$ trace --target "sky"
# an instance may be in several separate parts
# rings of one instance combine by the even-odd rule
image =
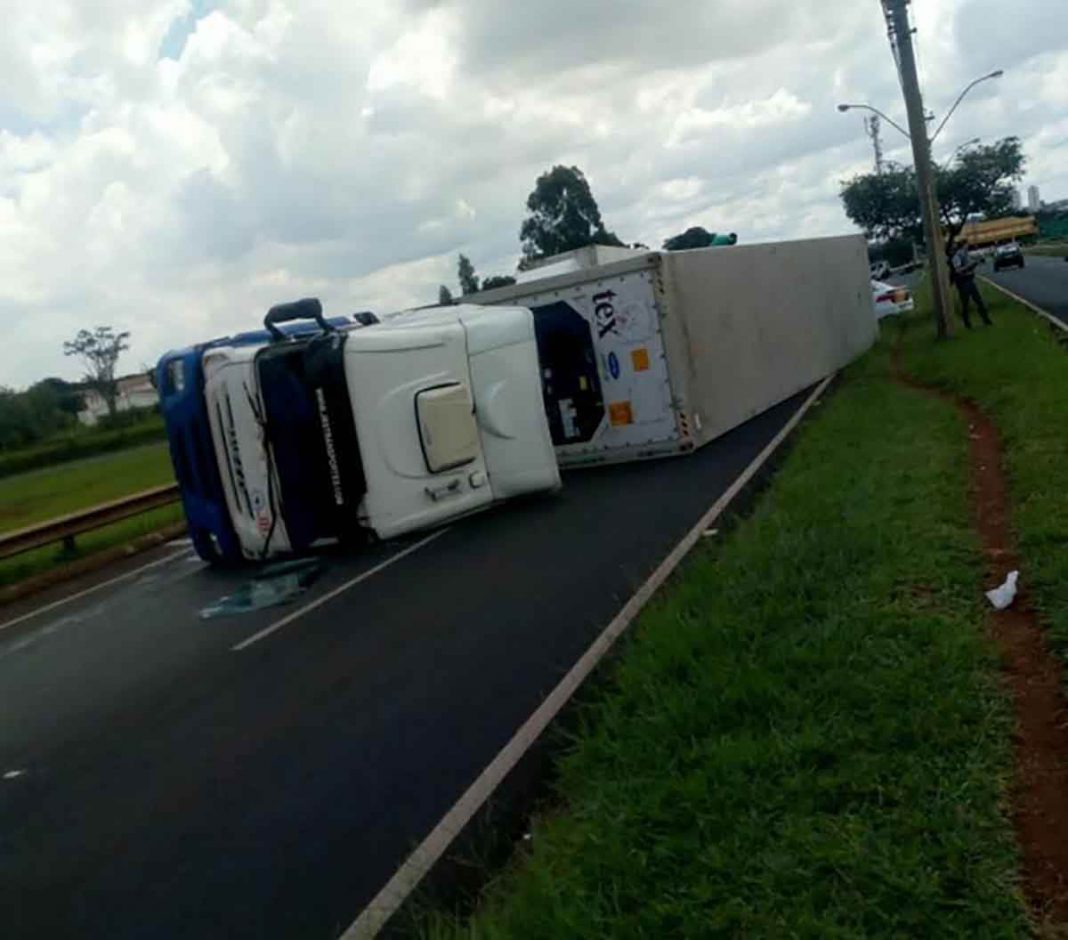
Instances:
[[[148,368],[164,350],[255,326],[272,303],[317,295],[330,315],[434,302],[440,282],[455,286],[457,253],[465,252],[481,275],[514,271],[526,198],[539,174],[558,162],[583,169],[609,227],[624,240],[654,245],[692,225],[737,233],[744,243],[853,232],[837,198],[841,181],[871,168],[872,152],[858,112],[838,113],[837,102],[869,102],[905,125],[904,109],[878,0],[540,0],[526,4],[463,0],[5,0],[0,64],[0,386],[23,387],[47,375],[80,378],[78,363],[62,355],[62,343],[80,329],[106,324],[133,334],[119,371]],[[1068,1],[1057,0],[914,0],[912,7],[925,104],[941,119],[961,88],[978,76],[1003,67],[1005,77],[976,86],[936,141],[935,158],[945,160],[962,140],[1019,135],[1028,160],[1027,178],[1049,200],[1068,197]],[[883,140],[887,158],[910,163],[907,141],[887,126]]]

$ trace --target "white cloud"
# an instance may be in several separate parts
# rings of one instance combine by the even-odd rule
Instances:
[[[0,384],[25,384],[48,373],[76,374],[60,352],[62,340],[83,326],[107,323],[134,333],[128,368],[152,361],[166,347],[249,326],[275,301],[317,293],[332,312],[434,300],[439,282],[454,282],[456,252],[469,254],[482,274],[502,273],[515,263],[524,201],[537,175],[555,163],[579,164],[588,175],[608,225],[624,239],[654,244],[692,224],[738,233],[746,241],[849,230],[836,198],[839,181],[871,163],[859,118],[834,111],[840,100],[869,101],[904,119],[878,4],[846,0],[680,0],[668,6],[633,0],[608,3],[549,0],[523,5],[475,0],[361,0],[346,4],[299,0],[8,0],[0,58],[0,318],[11,341],[0,346]],[[1001,0],[927,0],[914,6],[928,105],[940,114],[973,76],[1003,66],[1005,78],[978,87],[947,128],[938,153],[969,137],[1022,136],[1033,176],[1047,198],[1067,194],[1068,8],[1061,0],[1022,0],[1013,7],[1013,29],[1005,30]],[[889,155],[907,161],[907,150],[887,132]]]

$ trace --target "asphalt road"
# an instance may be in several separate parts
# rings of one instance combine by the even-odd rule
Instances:
[[[798,396],[686,458],[571,473],[560,495],[519,503],[460,522],[419,547],[420,538],[332,559],[324,577],[294,605],[226,619],[201,620],[197,612],[237,586],[242,576],[207,569],[185,550],[141,574],[0,631],[0,936],[142,938],[333,937],[345,928],[508,739],[657,564],[801,404]],[[363,573],[368,577],[300,616],[283,621]]]
[[[1015,268],[994,273],[991,263],[980,269],[980,273],[1061,319],[1068,321],[1068,261],[1058,257],[1026,255],[1026,266],[1022,269]]]

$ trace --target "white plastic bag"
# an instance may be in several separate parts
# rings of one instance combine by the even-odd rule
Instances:
[[[996,610],[1003,610],[1010,606],[1015,598],[1017,590],[1018,571],[1014,570],[1009,572],[1004,582],[996,588],[986,592],[986,596]]]

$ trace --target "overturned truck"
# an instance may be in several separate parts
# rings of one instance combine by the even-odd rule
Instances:
[[[324,321],[318,300],[280,306],[269,312],[266,329],[165,354],[157,370],[172,456],[195,547],[208,560],[263,559],[369,534],[385,538],[443,523],[511,497],[560,487],[558,468],[653,458],[689,452],[839,369],[870,346],[875,334],[864,240],[859,236],[675,252],[643,252],[594,246],[547,260],[511,286],[465,297],[461,305]]]

